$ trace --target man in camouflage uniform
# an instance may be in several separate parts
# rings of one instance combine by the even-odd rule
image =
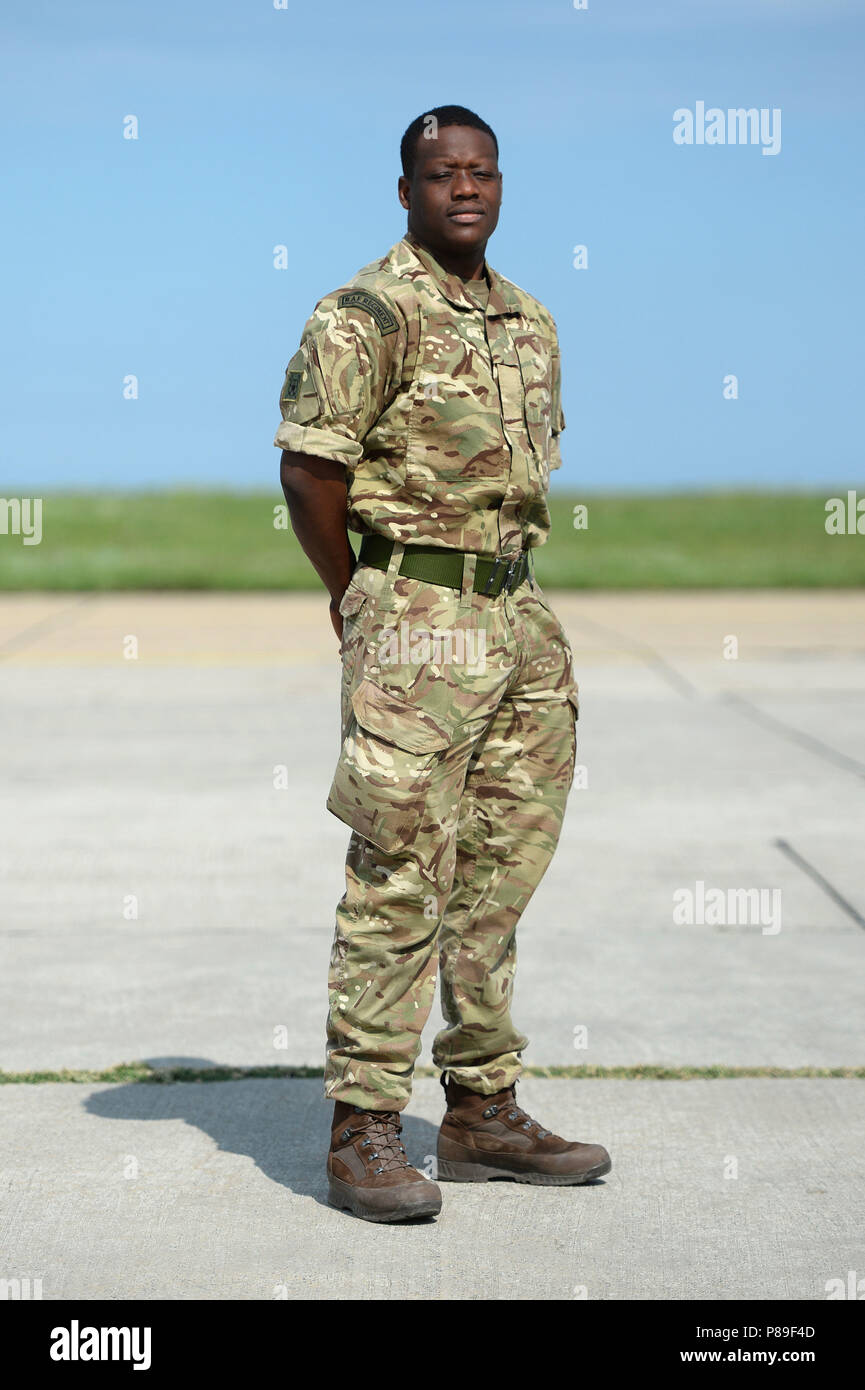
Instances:
[[[574,771],[577,692],[568,640],[533,576],[529,553],[547,537],[549,472],[560,465],[558,437],[564,427],[556,325],[544,306],[485,264],[485,245],[497,222],[501,195],[497,142],[489,126],[463,107],[443,107],[416,119],[403,137],[399,199],[408,212],[408,232],[390,251],[319,302],[287,369],[275,442],[283,451],[281,476],[296,533],[331,594],[331,618],[342,641],[342,750],[326,805],[352,829],[331,961],[325,1092],[335,1103],[328,1167],[330,1201],[367,1219],[385,1222],[438,1212],[441,1191],[406,1161],[399,1126],[440,966],[445,1022],[432,1047],[448,1100],[438,1144],[438,1178],[471,1181],[505,1176],[532,1183],[576,1185],[610,1170],[609,1154],[599,1145],[565,1141],[544,1129],[517,1105],[514,1089],[527,1040],[511,1020],[517,922],[553,856]],[[363,537],[357,562],[348,543],[346,526]]]

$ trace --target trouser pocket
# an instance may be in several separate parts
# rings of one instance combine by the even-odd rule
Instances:
[[[447,816],[453,812],[453,794],[446,753],[453,741],[453,725],[365,677],[351,694],[351,717],[326,805],[332,814],[387,853],[394,854],[438,839]]]
[[[579,716],[579,704],[578,689],[575,684],[568,692],[567,697],[573,716],[573,739],[568,787],[572,787],[575,773],[577,744],[577,723]]]
[[[365,624],[362,620],[372,601],[369,595],[352,580],[346,590],[339,605],[339,611],[343,619],[343,631],[341,649],[342,672],[341,683],[341,739],[345,738],[352,716],[351,695],[360,663],[363,658],[366,639]]]

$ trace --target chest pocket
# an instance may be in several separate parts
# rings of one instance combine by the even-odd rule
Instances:
[[[508,476],[509,454],[503,431],[499,392],[494,379],[481,316],[456,311],[446,314],[431,313],[425,316],[413,383],[408,433],[407,478],[420,485],[434,485],[437,481],[455,483]]]
[[[552,374],[552,354],[550,345],[541,334],[527,329],[518,331],[514,336],[519,361],[525,405],[525,418],[529,440],[547,485],[549,477],[551,426]]]

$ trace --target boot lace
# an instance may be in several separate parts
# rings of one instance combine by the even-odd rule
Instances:
[[[359,1147],[370,1159],[379,1160],[379,1166],[372,1171],[376,1174],[403,1169],[410,1167],[400,1137],[402,1127],[398,1112],[361,1112],[355,1121],[342,1132],[341,1139],[345,1141],[357,1134],[362,1133],[366,1136]]]
[[[491,1117],[501,1110],[506,1111],[508,1120],[520,1120],[520,1126],[523,1130],[530,1131],[535,1125],[538,1131],[536,1138],[541,1139],[550,1136],[552,1132],[544,1129],[541,1124],[532,1118],[516,1101],[515,1090],[512,1088],[503,1094],[509,1098],[504,1101],[492,1104],[483,1111],[484,1117]]]

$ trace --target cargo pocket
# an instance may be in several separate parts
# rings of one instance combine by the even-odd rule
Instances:
[[[526,426],[534,456],[534,463],[542,490],[546,492],[549,488],[550,457],[551,451],[551,394],[552,384],[550,351],[544,339],[537,333],[528,332],[518,335],[517,346],[524,393]]]
[[[451,807],[440,775],[443,753],[453,742],[453,729],[444,721],[365,677],[351,694],[351,717],[326,805],[329,811],[364,838],[388,853],[395,854],[414,846],[424,825],[432,837]]]

